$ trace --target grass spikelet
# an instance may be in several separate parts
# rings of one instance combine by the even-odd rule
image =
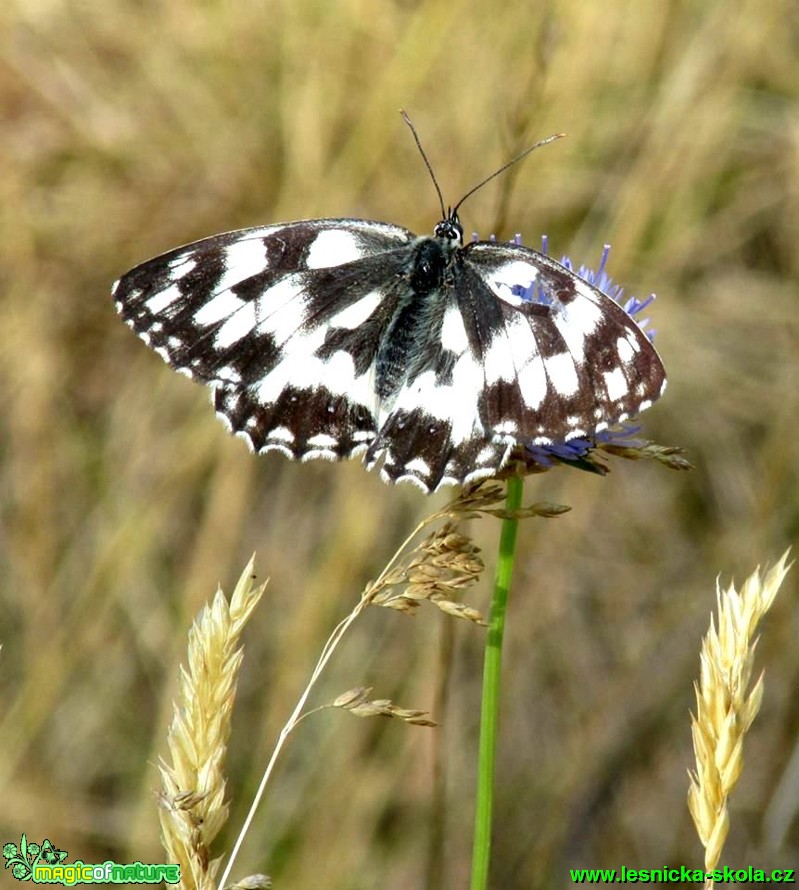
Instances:
[[[179,692],[167,738],[171,764],[162,759],[159,763],[162,785],[159,816],[166,861],[177,863],[181,866],[181,886],[185,890],[213,890],[220,860],[211,859],[210,846],[228,816],[223,771],[242,650],[239,646],[240,635],[263,593],[266,584],[253,587],[253,556],[239,579],[229,603],[219,588],[212,602],[204,607],[189,631],[188,667],[181,666]]]
[[[750,686],[757,640],[755,632],[760,621],[769,609],[788,570],[786,551],[776,565],[761,578],[759,567],[745,582],[740,592],[731,584],[725,591],[717,584],[717,619],[711,616],[710,627],[704,639],[700,659],[700,680],[695,685],[697,712],[692,717],[692,732],[696,763],[696,770],[689,773],[688,806],[698,834],[705,850],[705,871],[710,872],[717,868],[729,828],[728,798],[739,778],[743,764],[743,739],[760,708],[763,692],[763,674]],[[712,879],[705,886],[713,887]]]
[[[635,447],[626,447],[617,443],[602,443],[597,446],[599,450],[615,456],[631,460],[654,460],[671,469],[682,471],[693,469],[693,465],[685,457],[684,449],[677,446],[664,446],[648,441],[639,444]]]
[[[425,710],[400,708],[389,700],[383,699],[370,700],[368,696],[371,692],[371,688],[359,687],[341,694],[327,707],[338,708],[348,711],[356,716],[363,717],[381,716],[399,719],[411,725],[417,725],[431,727],[438,725],[433,721],[429,719]]]
[[[405,563],[396,566],[382,576],[368,591],[370,604],[410,613],[423,601],[427,600],[447,614],[482,624],[484,619],[477,610],[455,600],[451,596],[474,584],[479,578],[485,566],[479,555],[479,548],[466,536],[458,532],[452,522],[446,521],[444,525],[427,536],[407,557]]]
[[[486,625],[481,612],[451,597],[477,582],[484,568],[478,547],[465,535],[458,530],[458,522],[488,516],[508,518],[507,510],[497,506],[505,499],[504,488],[500,485],[482,482],[466,488],[455,498],[435,513],[423,520],[398,550],[376,581],[367,587],[362,599],[363,603],[412,613],[422,601],[428,601],[447,615]],[[543,502],[515,510],[512,518],[519,519],[533,517],[554,518],[569,510],[566,506]],[[426,527],[436,521],[445,521],[442,526],[428,535],[414,550],[407,552],[410,542]]]

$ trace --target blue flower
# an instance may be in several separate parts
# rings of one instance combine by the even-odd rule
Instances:
[[[606,267],[611,248],[607,243],[603,249],[597,270],[581,264],[576,270],[569,256],[563,255],[560,261],[563,266],[610,297],[621,306],[630,317],[634,318],[637,324],[652,342],[657,332],[653,329],[647,329],[649,319],[638,317],[657,298],[653,292],[644,300],[639,300],[635,297],[630,297],[624,300],[624,289],[619,285],[614,283],[606,271]],[[553,301],[540,282],[534,282],[531,286],[514,288],[514,292],[521,298],[548,305]],[[542,253],[548,255],[548,236],[542,236]],[[521,235],[517,235],[514,242],[521,245]]]

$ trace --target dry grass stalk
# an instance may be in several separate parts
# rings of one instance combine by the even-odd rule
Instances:
[[[166,860],[181,866],[181,887],[187,890],[213,890],[220,859],[211,860],[210,845],[228,817],[223,771],[242,650],[239,646],[240,635],[264,591],[265,584],[253,587],[253,557],[245,569],[228,603],[220,589],[211,604],[205,606],[189,631],[188,668],[181,667],[179,700],[175,703],[173,719],[167,738],[171,763],[161,760],[159,766],[162,782],[159,817]]]
[[[478,611],[450,598],[453,594],[476,582],[484,568],[478,548],[457,529],[457,523],[486,515],[505,515],[498,505],[505,500],[504,488],[494,483],[478,483],[462,490],[452,501],[420,522],[400,546],[375,581],[368,584],[354,608],[335,628],[326,642],[307,684],[279,735],[247,815],[232,850],[222,877],[223,885],[230,873],[263,796],[277,760],[289,736],[305,717],[331,706],[352,710],[359,716],[392,716],[410,724],[428,726],[435,725],[422,710],[400,708],[387,700],[367,701],[368,691],[358,689],[343,693],[333,704],[303,712],[311,692],[345,634],[364,609],[371,605],[381,605],[411,614],[423,599],[429,601],[446,614],[481,624],[485,622]],[[518,518],[532,516],[555,517],[569,508],[543,503],[519,510]],[[412,543],[425,528],[440,521],[443,526],[432,532],[418,545],[411,550]]]
[[[718,630],[712,615],[709,630],[704,639],[700,660],[700,681],[695,685],[697,712],[692,717],[692,731],[697,770],[690,772],[688,804],[698,835],[705,849],[705,870],[710,873],[717,867],[729,828],[728,798],[739,778],[743,763],[743,739],[760,708],[763,692],[763,673],[759,675],[753,686],[749,689],[757,640],[754,635],[760,621],[769,609],[788,570],[786,551],[776,565],[761,579],[759,566],[738,593],[732,584],[724,591],[717,583]],[[706,887],[713,887],[713,880],[708,880]]]

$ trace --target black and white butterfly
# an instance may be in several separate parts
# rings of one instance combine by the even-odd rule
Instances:
[[[648,408],[665,390],[665,370],[650,340],[614,300],[547,255],[515,244],[479,241],[465,244],[457,210],[462,201],[435,226],[433,236],[421,236],[387,223],[350,218],[305,220],[219,234],[174,250],[134,268],[113,285],[115,304],[124,321],[175,369],[212,387],[216,414],[257,453],[276,450],[293,459],[339,459],[362,453],[369,468],[382,459],[382,477],[389,482],[410,480],[427,491],[497,475],[518,447],[554,444],[593,435]],[[519,295],[537,286],[547,299],[531,300]]]

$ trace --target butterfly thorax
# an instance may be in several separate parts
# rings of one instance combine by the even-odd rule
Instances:
[[[402,296],[388,325],[377,355],[375,389],[381,400],[389,402],[407,380],[412,380],[425,364],[430,344],[435,342],[441,328],[445,306],[442,293],[453,257],[459,248],[460,238],[443,232],[444,227],[458,226],[446,230],[454,234],[461,229],[456,219],[449,218],[436,225],[435,237],[425,237],[418,239],[406,270],[402,277]]]

